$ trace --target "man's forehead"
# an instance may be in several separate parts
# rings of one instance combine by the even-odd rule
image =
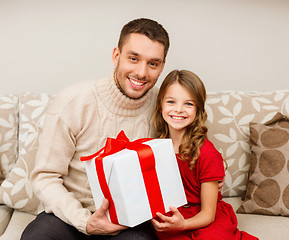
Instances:
[[[153,59],[157,61],[163,61],[164,59],[164,45],[156,40],[152,40],[146,36],[142,34],[132,33],[126,40],[122,48],[126,53],[131,54],[138,56],[149,57],[147,58]]]

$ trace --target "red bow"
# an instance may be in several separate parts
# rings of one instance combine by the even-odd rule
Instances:
[[[111,222],[118,223],[118,221],[115,206],[107,183],[105,178],[105,174],[103,168],[103,158],[106,156],[111,155],[124,149],[134,150],[137,152],[144,181],[147,194],[151,210],[152,217],[156,217],[156,212],[164,213],[165,209],[159,184],[155,167],[155,160],[153,152],[150,146],[141,143],[151,140],[152,139],[146,138],[140,139],[130,142],[123,130],[117,135],[116,139],[108,138],[106,142],[105,147],[101,149],[96,153],[90,156],[80,157],[81,161],[86,161],[95,158],[96,170],[101,189],[104,195],[104,197],[108,199],[110,204],[109,210]]]

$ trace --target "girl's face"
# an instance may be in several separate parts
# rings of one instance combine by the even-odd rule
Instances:
[[[186,89],[178,83],[174,83],[168,87],[165,93],[164,98],[162,102],[162,115],[164,119],[167,123],[169,128],[170,134],[172,131],[180,133],[184,133],[187,126],[191,124],[194,120],[196,116],[197,108],[194,98],[187,89]]]

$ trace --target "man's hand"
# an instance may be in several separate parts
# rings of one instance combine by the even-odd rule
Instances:
[[[109,200],[105,199],[102,204],[100,208],[95,211],[89,219],[86,226],[86,230],[88,234],[97,235],[116,235],[120,233],[123,230],[127,229],[127,227],[109,222],[108,218],[107,218],[106,214],[105,214],[109,207]]]

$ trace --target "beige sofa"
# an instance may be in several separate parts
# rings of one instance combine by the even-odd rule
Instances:
[[[0,240],[20,239],[21,233],[28,223],[36,217],[34,216],[44,208],[34,195],[29,178],[30,173],[33,168],[38,139],[42,128],[46,110],[53,97],[47,94],[26,93],[19,95],[0,95],[0,156],[1,170],[4,180],[1,185],[0,192]],[[289,116],[289,90],[287,91],[274,91],[266,93],[256,92],[238,92],[234,91],[209,93],[207,103],[209,137],[226,160],[228,164],[223,192],[224,200],[231,204],[236,212],[243,202],[241,198],[247,189],[249,169],[252,178],[254,169],[250,169],[250,158],[251,154],[249,143],[250,137],[249,122],[263,123],[272,118],[277,111]],[[282,239],[289,239],[289,219],[283,204],[277,202],[274,206],[270,206],[265,209],[253,209],[247,208],[247,213],[243,214],[237,213],[239,224],[239,229],[249,232],[263,240]],[[269,198],[276,198],[273,193],[268,195]],[[286,195],[284,194],[283,199],[286,206]],[[288,154],[287,156],[287,166],[289,171]],[[282,209],[279,215],[278,208]],[[274,214],[280,216],[272,216]]]

